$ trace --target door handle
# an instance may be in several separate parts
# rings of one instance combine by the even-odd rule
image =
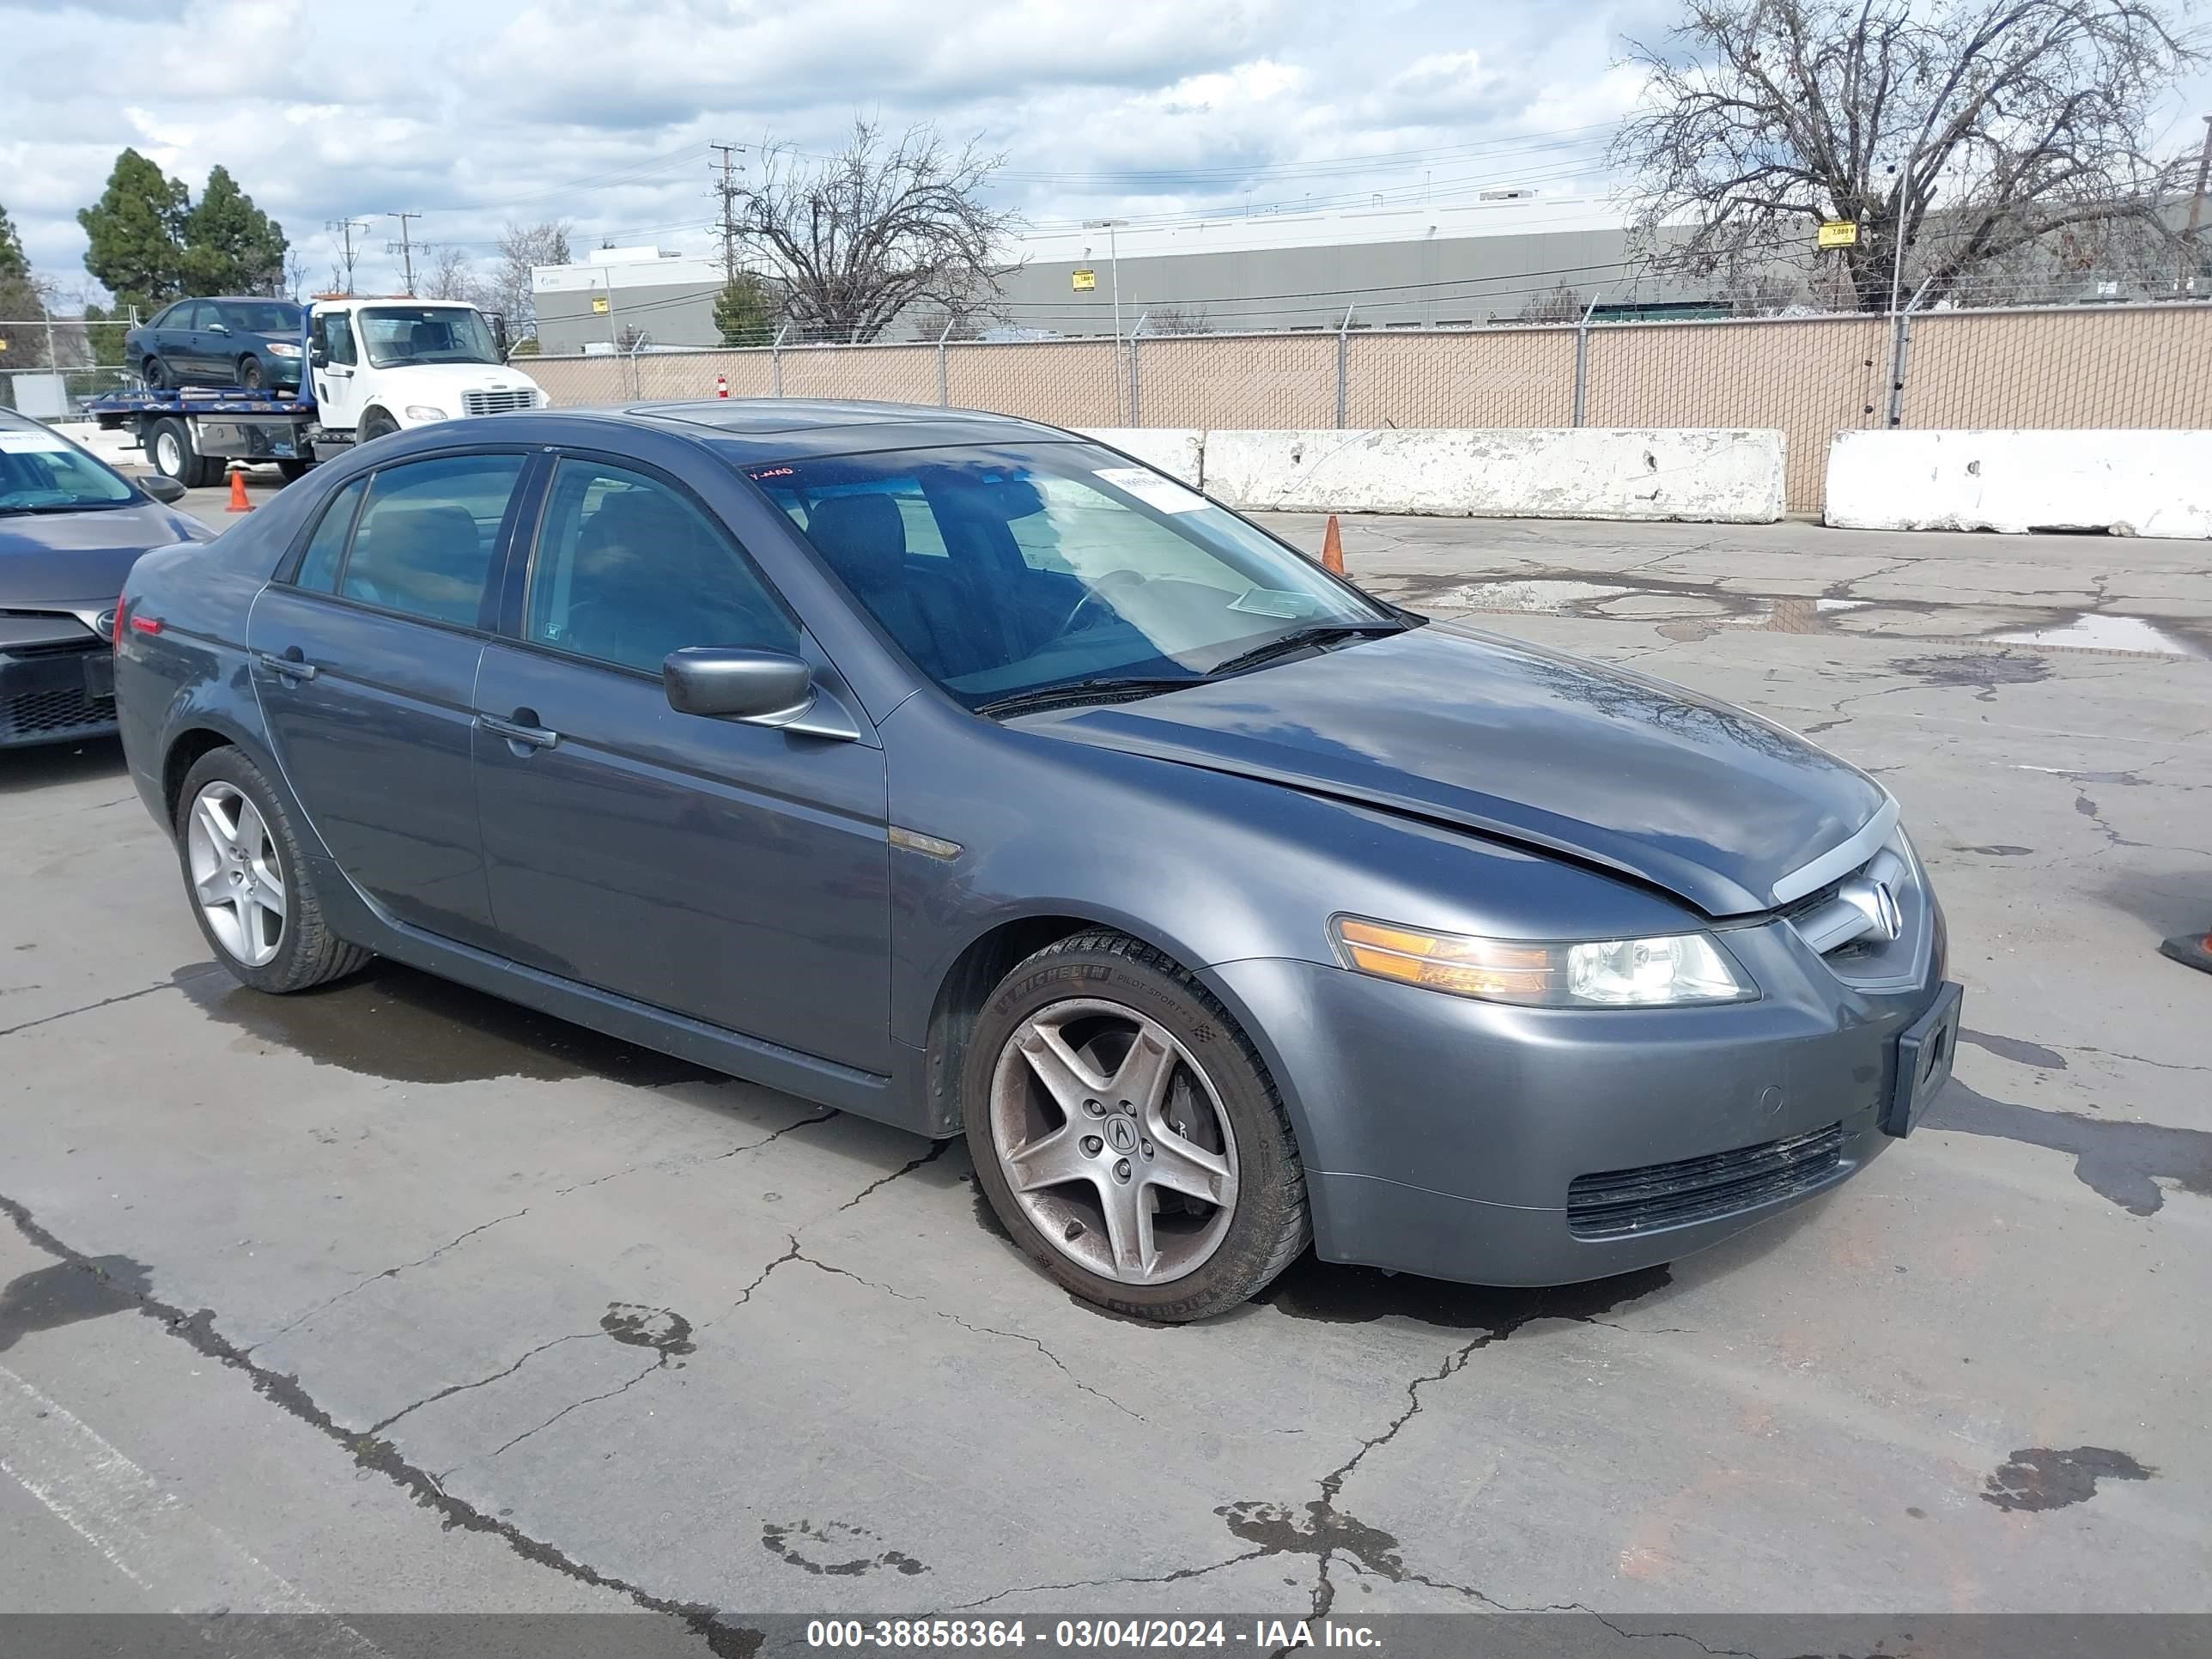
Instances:
[[[264,668],[283,678],[296,682],[304,682],[315,678],[319,672],[317,665],[305,661],[299,653],[299,647],[293,647],[282,655],[267,652],[256,652],[256,659]]]
[[[559,733],[553,730],[519,720],[504,720],[480,713],[477,717],[477,722],[482,728],[514,744],[535,748],[550,748],[559,742]],[[519,710],[517,715],[526,715],[531,711]]]

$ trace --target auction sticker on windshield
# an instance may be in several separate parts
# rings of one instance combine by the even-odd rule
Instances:
[[[70,447],[58,435],[45,431],[0,430],[0,453],[66,453]]]
[[[1095,477],[1165,513],[1181,513],[1201,510],[1211,505],[1204,497],[1173,480],[1143,467],[1132,466],[1094,470]]]

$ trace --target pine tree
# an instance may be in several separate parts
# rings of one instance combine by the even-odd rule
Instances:
[[[756,272],[740,270],[716,296],[713,316],[723,345],[729,347],[762,346],[771,343],[776,300],[768,283]]]
[[[12,324],[41,324],[46,313],[16,229],[3,206],[0,206],[0,369],[41,367],[45,364],[46,347],[44,327],[8,326]]]
[[[238,185],[225,167],[213,167],[198,203],[183,216],[181,268],[187,293],[277,295],[283,291],[285,257],[288,246],[281,225],[269,218]]]
[[[86,269],[115,296],[120,308],[136,305],[143,317],[184,292],[184,252],[179,237],[190,199],[185,185],[167,178],[155,163],[130,148],[119,154],[100,202],[77,214],[89,241],[85,258]]]

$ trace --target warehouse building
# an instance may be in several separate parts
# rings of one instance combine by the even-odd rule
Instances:
[[[635,349],[709,347],[720,343],[713,315],[714,301],[724,283],[723,268],[717,261],[635,246],[592,249],[581,263],[532,268],[532,291],[540,351],[552,356]]]

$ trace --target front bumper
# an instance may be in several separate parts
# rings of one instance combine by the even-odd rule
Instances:
[[[113,735],[117,730],[112,658],[106,642],[89,641],[79,647],[0,648],[0,748],[86,740]]]
[[[1728,941],[1766,991],[1760,1002],[1702,1009],[1572,1011],[1518,1008],[1447,996],[1310,962],[1267,957],[1227,963],[1206,974],[1267,1057],[1300,1139],[1318,1253],[1326,1258],[1483,1284],[1575,1283],[1675,1260],[1844,1182],[1888,1144],[1879,1121],[1892,1086],[1898,1036],[1941,992],[1940,960],[1913,989],[1874,997],[1845,988],[1778,927],[1731,931]]]

